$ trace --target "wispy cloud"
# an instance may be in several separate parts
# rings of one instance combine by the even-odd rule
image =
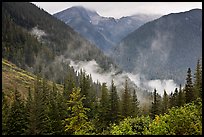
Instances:
[[[202,2],[31,2],[42,8],[51,14],[53,14],[73,6],[84,6],[84,7],[92,9],[98,12],[101,16],[119,18],[123,16],[128,16],[139,13],[152,14],[160,14],[164,15],[166,14],[180,12],[187,11],[191,9],[198,8],[202,9]]]

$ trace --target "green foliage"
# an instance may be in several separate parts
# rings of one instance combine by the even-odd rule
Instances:
[[[21,98],[21,96],[18,90],[16,89],[14,93],[14,99],[12,104],[11,105],[11,110],[9,111],[8,118],[6,126],[7,126],[7,134],[10,135],[21,135],[25,133],[26,127],[26,122],[25,118],[26,118],[25,112],[25,108],[24,103]]]
[[[107,83],[103,83],[101,89],[102,94],[99,106],[99,111],[98,118],[99,120],[97,125],[99,126],[97,126],[100,130],[101,131],[102,131],[108,127],[110,122],[110,106],[108,90],[106,84]]]
[[[71,112],[69,116],[63,122],[65,125],[65,131],[69,134],[83,134],[89,132],[89,130],[93,130],[93,126],[92,125],[88,120],[88,118],[86,114],[89,109],[84,107],[82,101],[86,98],[83,96],[82,98],[80,94],[80,89],[75,87],[70,95],[70,100],[68,100],[68,106],[67,110]]]
[[[41,73],[43,77],[54,81],[58,83],[62,83],[67,73],[64,67],[66,63],[55,58],[61,56],[74,60],[91,61],[89,60],[95,59],[98,64],[105,70],[110,70],[110,64],[114,64],[110,58],[105,56],[97,47],[86,40],[77,33],[71,28],[67,25],[33,4],[26,2],[2,2],[2,50],[3,58],[7,59],[15,64],[19,67],[35,73]],[[39,38],[31,33],[34,28],[45,32],[45,34]],[[112,65],[115,67],[117,65]]]
[[[198,59],[195,72],[194,77],[195,78],[194,83],[194,90],[196,95],[196,99],[198,97],[202,98],[202,65],[200,64],[200,60]]]
[[[127,117],[131,115],[131,107],[132,103],[131,105],[131,99],[130,90],[128,86],[127,80],[126,78],[124,91],[122,97],[122,113],[123,117]]]
[[[152,119],[154,119],[156,115],[160,114],[161,112],[161,96],[157,93],[156,89],[154,89],[153,98],[153,102],[152,103],[150,115]]]
[[[8,134],[7,131],[8,130],[7,127],[8,129],[7,124],[8,120],[8,116],[10,112],[9,113],[10,109],[10,105],[9,107],[8,103],[9,105],[7,97],[4,93],[3,91],[2,94],[2,135],[4,135]]]
[[[50,123],[50,132],[49,130],[50,134],[52,134],[56,135],[63,134],[64,132],[64,128],[61,121],[65,118],[65,114],[64,112],[66,108],[65,107],[66,107],[64,103],[64,101],[61,94],[58,90],[55,83],[53,81],[53,88],[50,92],[49,101],[49,112],[48,112]],[[62,109],[64,106],[64,110],[62,110]]]
[[[160,115],[158,117],[158,114],[149,126],[149,129],[144,132],[145,134],[158,135],[202,135],[202,102],[198,100],[196,101],[198,102],[187,104],[180,108],[174,107],[169,110],[168,114]]]
[[[162,113],[168,112],[167,111],[169,107],[169,98],[165,90],[164,91],[162,103]]]
[[[26,118],[27,122],[27,126],[26,135],[31,135],[36,134],[36,129],[35,131],[36,127],[36,117],[35,113],[36,109],[35,107],[33,95],[31,94],[31,90],[29,86],[28,91],[28,97],[26,103],[26,116],[27,116]]]
[[[188,68],[186,80],[185,88],[185,92],[186,94],[185,95],[186,99],[186,103],[188,103],[194,100],[194,98],[193,85],[191,73],[191,69],[189,68]]]
[[[178,96],[178,100],[177,103],[178,101],[178,106],[183,106],[185,103],[185,94],[183,90],[181,88],[181,84],[180,84]]]
[[[119,123],[119,125],[114,124],[111,129],[111,131],[110,131],[112,135],[143,135],[143,131],[147,128],[148,128],[150,121],[150,117],[148,116],[144,116],[138,117],[138,116],[134,118],[127,117],[129,118],[126,118],[122,121]]]
[[[110,117],[109,115],[110,119],[110,122],[113,123],[118,123],[118,122],[121,117],[120,111],[120,107],[119,105],[120,101],[117,93],[117,89],[115,85],[114,86],[114,81],[112,80],[110,92]]]
[[[132,98],[131,111],[131,115],[132,117],[136,117],[138,115],[140,110],[139,109],[139,102],[137,98],[136,92],[134,89]]]

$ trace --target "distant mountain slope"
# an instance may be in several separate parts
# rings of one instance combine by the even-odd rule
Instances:
[[[28,88],[30,87],[33,92],[34,87],[34,83],[36,79],[37,76],[31,73],[26,71],[19,68],[14,64],[8,61],[9,60],[2,59],[2,92],[8,96],[8,97],[12,98],[12,94],[13,95],[15,89],[19,90],[23,98],[27,98],[28,92]],[[63,85],[57,84],[56,85],[59,90],[59,91],[63,91]],[[48,81],[48,85],[51,87],[52,86],[52,82],[50,81]]]
[[[93,43],[99,48],[103,50],[105,54],[106,53],[109,52],[112,47],[129,33],[133,31],[143,24],[160,16],[158,15],[137,15],[125,17],[119,18],[121,19],[116,19],[109,17],[103,17],[101,16],[95,11],[90,10],[80,6],[75,6],[54,14],[55,17],[63,21],[89,40]]]
[[[58,73],[65,71],[66,66],[61,59],[61,58],[65,61],[66,59],[70,59],[76,61],[84,61],[95,60],[104,70],[108,70],[111,66],[115,66],[114,65],[110,58],[106,57],[101,50],[84,38],[70,27],[61,21],[57,19],[43,10],[31,3],[21,2],[2,2],[2,45],[3,57],[14,63],[18,66],[29,71],[34,72],[38,71],[42,72],[45,77],[57,80],[51,76],[54,70]],[[65,73],[61,73],[58,77],[56,74],[56,76],[59,82],[60,76]]]
[[[183,83],[186,75],[187,68],[189,67],[193,70],[196,65],[197,59],[202,58],[202,10],[198,9],[194,9],[186,12],[175,13],[163,16],[153,21],[147,23],[142,26],[130,34],[121,41],[118,47],[116,47],[114,52],[113,57],[120,67],[121,67],[125,70],[132,72],[141,73],[145,74],[148,78],[153,79],[159,78],[166,79],[173,79],[180,83]]]

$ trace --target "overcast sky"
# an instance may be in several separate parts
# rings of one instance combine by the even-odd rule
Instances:
[[[66,9],[73,6],[81,6],[97,11],[98,14],[105,17],[110,17],[119,18],[123,16],[128,16],[139,13],[144,13],[151,14],[149,13],[156,14],[160,14],[165,15],[165,14],[181,12],[196,8],[202,9],[202,2],[31,2],[33,3],[47,11],[48,13],[53,14]]]

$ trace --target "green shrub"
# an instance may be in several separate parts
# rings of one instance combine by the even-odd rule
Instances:
[[[169,110],[168,114],[160,115],[155,117],[155,118],[149,126],[149,129],[146,129],[144,133],[144,134],[161,135],[202,135],[202,105],[201,101],[197,101],[196,103],[190,103],[183,106],[184,107],[176,108],[174,107],[170,109]]]
[[[142,117],[130,118],[131,117],[126,118],[117,125],[114,124],[111,129],[111,134],[116,135],[142,135],[144,130],[147,128],[148,128],[150,121],[150,117],[148,116],[140,116]]]

